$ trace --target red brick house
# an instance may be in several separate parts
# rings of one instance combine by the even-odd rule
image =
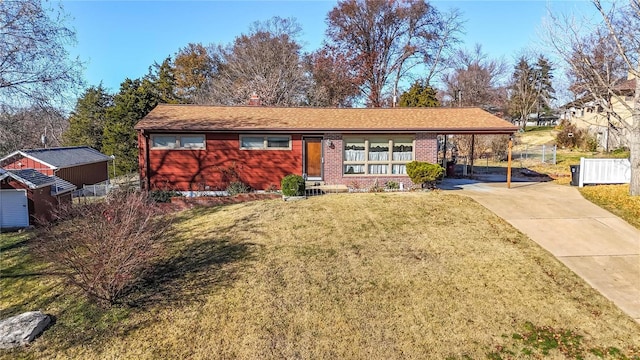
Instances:
[[[45,175],[33,169],[13,170],[4,170],[0,169],[0,199],[4,200],[3,197],[7,196],[7,201],[0,201],[0,213],[3,214],[2,219],[2,227],[5,223],[9,223],[9,217],[14,217],[28,216],[28,223],[33,224],[38,220],[51,220],[53,209],[60,204],[70,204],[72,199],[71,192],[76,189],[76,186],[58,177]],[[19,213],[24,209],[18,209],[15,203],[9,203],[9,196],[15,197],[20,195],[20,193],[24,194],[28,210],[23,214]]]
[[[139,163],[142,186],[149,189],[198,190],[224,190],[230,173],[236,173],[241,180],[255,189],[279,188],[281,179],[288,174],[303,175],[307,180],[332,185],[353,185],[370,186],[377,180],[380,185],[391,180],[409,185],[405,164],[413,160],[437,162],[437,135],[442,134],[513,134],[517,127],[479,108],[285,108],[249,106],[243,107],[228,107],[162,104],[158,106],[137,124],[139,147]]]
[[[20,170],[25,169],[34,169],[45,175],[54,175],[71,183],[80,188],[84,185],[91,185],[109,180],[108,171],[108,162],[111,158],[87,146],[77,146],[75,147],[63,147],[39,149],[29,149],[16,151],[0,159],[0,166],[7,170],[10,169]]]

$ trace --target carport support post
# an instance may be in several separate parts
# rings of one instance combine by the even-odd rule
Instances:
[[[474,165],[474,159],[475,155],[474,151],[475,145],[475,134],[472,134],[471,137],[471,150],[470,169],[470,173],[469,177],[472,178],[473,178]]]
[[[513,143],[510,137],[508,144],[508,158],[507,177],[507,188],[511,188],[511,177],[512,151],[512,147]]]

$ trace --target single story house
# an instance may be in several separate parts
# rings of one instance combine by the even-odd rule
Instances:
[[[72,199],[71,194],[76,188],[74,184],[57,177],[45,175],[33,169],[11,170],[0,169],[0,228],[24,227],[34,223],[38,219],[51,220],[53,209],[60,204],[70,204]]]
[[[86,146],[77,146],[75,147],[63,147],[21,150],[16,151],[0,159],[0,168],[17,170],[26,169],[33,169],[38,171],[45,175],[54,175],[71,183],[80,188],[84,185],[92,185],[109,180],[108,169],[108,161],[112,159],[96,150]]]
[[[438,162],[438,134],[512,134],[518,130],[514,125],[479,108],[287,108],[248,106],[228,107],[160,104],[134,126],[138,132],[140,173],[142,188],[188,191],[224,190],[229,181],[237,179],[256,189],[280,188],[281,179],[288,174],[303,175],[307,180],[327,185],[370,186],[376,182],[382,186],[389,180],[410,186],[411,182],[406,174],[406,164],[414,160]]]

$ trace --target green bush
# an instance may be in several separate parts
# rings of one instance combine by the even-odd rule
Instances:
[[[184,196],[179,192],[171,190],[154,190],[149,193],[149,196],[151,200],[157,203],[168,203],[170,202],[172,197],[177,197]]]
[[[250,186],[240,181],[233,181],[227,186],[226,190],[229,196],[232,196],[243,193],[247,193],[251,191],[251,190]]]
[[[284,177],[281,182],[281,187],[283,195],[288,196],[305,196],[305,181],[303,177],[298,175],[291,174]]]
[[[437,180],[441,179],[444,173],[444,168],[437,164],[432,164],[427,162],[413,161],[406,165],[407,174],[413,183],[422,185],[425,184],[433,184]]]
[[[396,190],[400,188],[399,185],[399,183],[394,181],[387,181],[385,185],[386,190],[387,189]]]

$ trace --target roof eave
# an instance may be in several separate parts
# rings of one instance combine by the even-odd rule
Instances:
[[[488,128],[384,128],[380,129],[364,128],[319,128],[315,129],[285,128],[250,128],[222,129],[209,129],[205,128],[193,129],[148,128],[137,129],[147,133],[196,133],[200,132],[213,133],[297,133],[301,134],[336,133],[413,133],[420,132],[444,134],[511,134],[518,131],[518,127],[506,128],[486,127]]]

